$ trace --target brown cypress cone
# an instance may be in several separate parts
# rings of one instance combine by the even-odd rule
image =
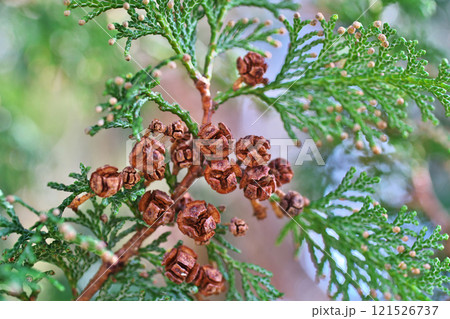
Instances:
[[[210,265],[204,265],[200,267],[200,269],[197,278],[193,283],[199,287],[199,293],[205,296],[211,296],[209,295],[219,294],[225,290],[225,280],[221,272],[217,269]]]
[[[164,178],[165,166],[164,160],[165,149],[164,145],[160,142],[154,139],[146,137],[143,137],[134,147],[132,151],[129,156],[130,165],[143,172],[146,179],[151,181],[158,180]]]
[[[243,176],[240,182],[240,188],[244,190],[244,196],[252,200],[258,199],[259,200],[267,200],[276,189],[275,177],[269,173],[270,169],[268,166],[257,166],[255,167],[247,167],[243,173]]]
[[[202,274],[202,268],[197,262],[191,270],[189,274],[186,278],[186,283],[192,283],[197,286],[198,286],[201,280]]]
[[[235,190],[238,183],[237,178],[242,176],[242,173],[240,167],[232,161],[231,164],[227,157],[225,159],[217,161],[212,161],[207,164],[204,174],[205,179],[212,189],[216,191],[221,194],[226,194],[231,192]]]
[[[290,216],[294,216],[298,215],[302,212],[305,205],[305,200],[303,196],[297,192],[293,191],[289,191],[288,193],[281,198],[280,205],[286,215]]]
[[[194,267],[197,267],[197,271],[198,273],[197,254],[193,250],[186,246],[182,245],[172,249],[163,256],[162,265],[165,266],[165,276],[175,283],[180,284],[185,281],[190,274]]]
[[[292,179],[294,174],[290,164],[287,160],[281,158],[277,158],[277,159],[272,160],[268,165],[270,169],[270,173],[274,175],[276,180],[277,186],[279,187],[290,182]]]
[[[268,84],[268,79],[263,77],[268,67],[263,56],[255,52],[248,52],[244,58],[239,57],[237,60],[237,68],[242,79],[245,83],[251,86],[254,86],[258,84]]]
[[[167,126],[166,134],[176,140],[183,139],[189,139],[190,137],[189,131],[186,125],[183,121],[179,120],[174,122]]]
[[[133,168],[133,167],[129,166],[123,169],[121,173],[121,176],[123,183],[124,188],[129,189],[133,187],[140,181],[141,177],[139,173]]]
[[[165,125],[160,121],[156,119],[154,119],[150,124],[148,128],[151,132],[155,132],[163,134],[165,134],[165,133],[167,129],[166,125]]]
[[[157,168],[152,169],[150,173],[144,173],[144,178],[150,182],[163,179],[164,177],[166,165],[165,164],[160,162],[159,166],[155,167]]]
[[[269,141],[261,136],[249,135],[245,137],[240,139],[236,144],[236,155],[238,159],[242,161],[244,165],[248,166],[253,167],[261,165],[265,165],[270,160],[271,156],[268,151],[271,147]]]
[[[178,214],[177,223],[179,228],[182,233],[194,239],[197,244],[203,244],[209,241],[209,239],[213,237],[215,233],[216,224],[220,223],[220,214],[216,207],[201,200],[198,200],[187,203],[185,209]]]
[[[210,123],[202,125],[199,131],[198,136],[199,139],[207,140],[211,140],[210,142],[204,141],[200,146],[200,150],[203,154],[208,155],[216,155],[224,157],[228,156],[232,151],[232,137],[231,132],[227,126],[223,123],[219,123],[217,127]]]
[[[178,166],[180,168],[186,168],[191,166],[193,162],[193,141],[191,140],[186,141],[182,140],[174,142],[171,147],[171,159],[174,165]]]
[[[244,236],[246,233],[248,229],[248,227],[247,223],[243,220],[236,217],[235,217],[231,219],[229,226],[229,231],[235,236]]]
[[[139,202],[138,207],[139,211],[143,213],[143,219],[148,225],[153,226],[167,224],[174,221],[174,213],[173,206],[174,202],[169,195],[162,191],[158,190],[154,190],[152,191],[148,191],[144,194]]]
[[[94,192],[97,196],[105,198],[111,196],[115,194],[119,191],[123,184],[121,176],[117,168],[109,165],[102,166],[92,173],[90,180],[90,187]]]

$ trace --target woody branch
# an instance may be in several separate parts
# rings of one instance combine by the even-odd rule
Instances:
[[[96,274],[91,279],[86,287],[75,300],[79,301],[87,301],[91,299],[107,280],[110,276],[120,271],[132,257],[137,255],[140,247],[142,246],[143,242],[155,232],[160,225],[155,223],[154,225],[148,228],[141,228],[114,254],[119,258],[115,263],[103,262]],[[178,185],[174,191],[172,197],[175,203],[192,184],[198,176],[198,172],[191,169],[184,179]]]

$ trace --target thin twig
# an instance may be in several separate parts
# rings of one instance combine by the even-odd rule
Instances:
[[[77,301],[89,301],[95,294],[103,285],[109,277],[111,275],[121,270],[126,264],[131,257],[137,255],[138,251],[144,240],[148,238],[148,237],[159,227],[155,225],[154,227],[146,228],[142,228],[137,231],[124,245],[116,254],[119,258],[118,262],[111,266],[111,263],[103,262],[101,266],[97,272],[94,276],[90,281],[83,292],[78,296]]]

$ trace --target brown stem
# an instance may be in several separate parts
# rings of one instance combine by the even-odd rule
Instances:
[[[202,166],[196,166],[196,165],[190,167],[187,174],[186,175],[183,179],[177,186],[172,195],[172,197],[175,201],[181,197],[188,189],[196,179],[202,175],[203,171]]]
[[[261,204],[258,200],[250,200],[251,204],[253,208],[254,216],[258,219],[265,219],[267,216],[267,208]]]
[[[73,199],[73,200],[67,207],[71,209],[76,212],[78,209],[78,207],[89,199],[95,196],[96,195],[92,193],[88,193],[86,194],[80,194]]]
[[[203,115],[202,124],[206,124],[211,122],[211,118],[214,111],[213,105],[213,101],[211,97],[210,87],[210,83],[209,80],[204,77],[200,77],[196,82],[196,87],[197,89],[200,93],[202,101],[203,113]]]
[[[275,214],[278,218],[282,218],[286,216],[284,212],[283,212],[279,203],[275,201],[270,201],[270,203]],[[285,194],[282,190],[278,189],[275,192],[281,200],[282,200],[285,195]]]

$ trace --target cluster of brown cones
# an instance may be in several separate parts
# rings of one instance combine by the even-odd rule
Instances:
[[[143,187],[147,187],[151,182],[163,179],[166,174],[166,147],[161,136],[172,142],[169,150],[172,166],[172,174],[176,176],[181,169],[198,166],[206,181],[212,189],[221,194],[227,194],[239,188],[243,190],[243,195],[252,201],[255,215],[260,219],[265,218],[265,209],[259,202],[270,199],[275,212],[280,217],[298,215],[308,201],[298,193],[291,191],[285,194],[278,188],[292,180],[294,171],[286,160],[279,158],[271,160],[270,141],[261,136],[251,135],[240,138],[235,144],[230,130],[223,122],[216,125],[209,123],[201,126],[196,140],[182,121],[177,121],[167,125],[156,119],[150,123],[146,134],[134,146],[129,156],[130,166],[126,167],[120,172],[118,168],[107,165],[99,168],[91,174],[90,183],[92,191],[86,198],[96,195],[103,198],[113,196],[123,188],[132,189],[144,178]],[[180,231],[200,245],[207,244],[215,234],[216,226],[221,223],[221,210],[203,200],[194,200],[187,192],[180,198],[175,198],[162,190],[147,190],[139,200],[138,207],[146,224],[152,227],[176,223]],[[169,251],[164,257],[162,262],[167,278],[176,283],[192,283],[200,288],[198,292],[206,296],[222,292],[225,288],[225,281],[220,271],[210,265],[199,265],[194,250],[182,245]],[[240,76],[235,87],[245,83],[250,86],[268,83],[267,79],[263,77],[267,69],[267,65],[259,54],[250,51],[244,58],[238,58],[237,65]],[[227,224],[230,232],[235,236],[242,236],[246,234],[249,225],[243,220],[235,217]],[[83,201],[79,198],[73,202],[72,208],[76,209]],[[237,160],[229,158],[234,153]],[[273,193],[279,197],[273,198]]]

